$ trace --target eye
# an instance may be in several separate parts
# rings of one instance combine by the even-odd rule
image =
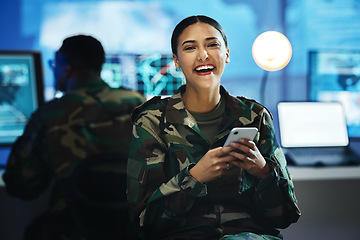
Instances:
[[[195,49],[195,47],[193,46],[185,46],[184,49],[186,51],[190,51]]]
[[[218,47],[221,45],[219,43],[215,42],[216,43],[211,43],[207,46],[212,47]]]

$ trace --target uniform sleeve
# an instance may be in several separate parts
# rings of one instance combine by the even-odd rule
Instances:
[[[191,164],[183,169],[174,176],[166,176],[169,171],[165,171],[165,169],[171,168],[166,150],[166,147],[154,131],[147,127],[134,125],[127,170],[128,176],[127,186],[128,188],[128,201],[130,208],[130,217],[140,235],[146,234],[147,237],[154,236],[163,232],[168,225],[173,226],[178,223],[181,217],[191,208],[195,198],[206,195],[206,186],[193,178],[188,172],[188,168],[192,166]]]
[[[19,137],[13,145],[11,150],[3,178],[7,192],[11,195],[24,199],[31,199],[35,198],[45,191],[51,179],[51,171],[43,159],[46,147],[43,143],[41,122],[39,117],[40,115],[37,110],[31,117],[26,127],[23,135]]]
[[[272,169],[272,172],[266,178],[258,180],[256,187],[256,197],[258,214],[263,222],[264,221],[267,226],[272,226],[276,228],[286,228],[292,223],[296,222],[301,215],[295,195],[294,186],[290,175],[287,168],[285,156],[276,139],[271,117],[266,110],[262,118],[261,136],[259,143],[259,150],[265,158]]]

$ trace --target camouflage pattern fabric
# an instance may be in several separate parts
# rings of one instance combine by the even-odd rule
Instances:
[[[276,228],[285,228],[298,220],[300,213],[294,191],[294,187],[286,165],[286,160],[282,151],[277,142],[271,116],[268,110],[256,102],[245,98],[232,96],[221,86],[221,93],[226,103],[226,110],[213,144],[211,146],[199,129],[194,118],[185,108],[181,96],[186,89],[183,85],[173,97],[163,99],[155,97],[135,110],[133,114],[134,125],[128,163],[128,201],[130,208],[130,216],[141,238],[146,239],[219,239],[225,235],[233,235],[243,232],[250,232],[275,236],[281,236]],[[204,184],[197,181],[189,174],[188,169],[199,161],[208,150],[223,145],[232,127],[257,127],[259,131],[254,140],[262,154],[273,170],[271,174],[264,179],[259,179],[249,174],[244,170],[234,167],[217,180]]]
[[[114,154],[119,153],[128,154],[130,144],[132,124],[131,119],[131,114],[134,108],[147,100],[140,94],[123,88],[116,89],[110,88],[103,80],[95,80],[75,87],[61,98],[52,100],[44,104],[32,114],[24,133],[13,145],[3,177],[8,192],[13,195],[25,199],[35,198],[45,191],[51,181],[53,182],[49,206],[51,212],[66,211],[66,182],[79,162],[88,156],[99,153],[109,153]],[[126,171],[126,160],[123,164],[124,171]]]
[[[227,235],[221,238],[221,240],[280,240],[281,238],[269,235],[260,235],[252,233],[247,232],[243,233],[234,235]]]

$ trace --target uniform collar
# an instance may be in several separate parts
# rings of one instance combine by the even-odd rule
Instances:
[[[100,87],[109,86],[101,79],[95,79],[88,81],[74,84],[71,88],[70,91],[75,91],[80,89],[84,89]]]
[[[187,125],[192,128],[196,123],[196,122],[192,115],[186,109],[183,101],[182,96],[186,89],[186,85],[182,85],[170,98],[166,107],[165,115],[170,123],[175,123]],[[223,86],[220,86],[220,93],[224,98],[226,105],[227,109],[231,112],[234,118],[235,123],[234,124],[239,126],[249,124],[259,115],[253,111],[250,103],[249,107],[244,101],[245,98],[238,98],[231,95],[229,93]]]

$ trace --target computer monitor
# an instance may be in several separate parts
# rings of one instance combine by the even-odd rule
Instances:
[[[351,50],[347,49],[343,50],[333,50],[326,49],[322,50],[311,50],[308,54],[308,101],[334,101],[342,103],[346,114],[346,120],[350,139],[351,138],[360,138],[360,50]]]
[[[148,54],[133,54],[119,53],[117,54],[108,54],[104,65],[101,74],[102,79],[112,87],[116,88],[121,86],[139,92],[149,99],[154,96],[168,96],[173,94],[185,81],[183,74],[176,68],[171,54],[162,54],[158,53]]]
[[[22,136],[26,124],[31,115],[44,101],[44,94],[43,71],[41,57],[41,53],[37,51],[0,51],[0,146],[3,147],[10,146],[21,134]],[[0,158],[0,161],[7,161],[5,159]]]

